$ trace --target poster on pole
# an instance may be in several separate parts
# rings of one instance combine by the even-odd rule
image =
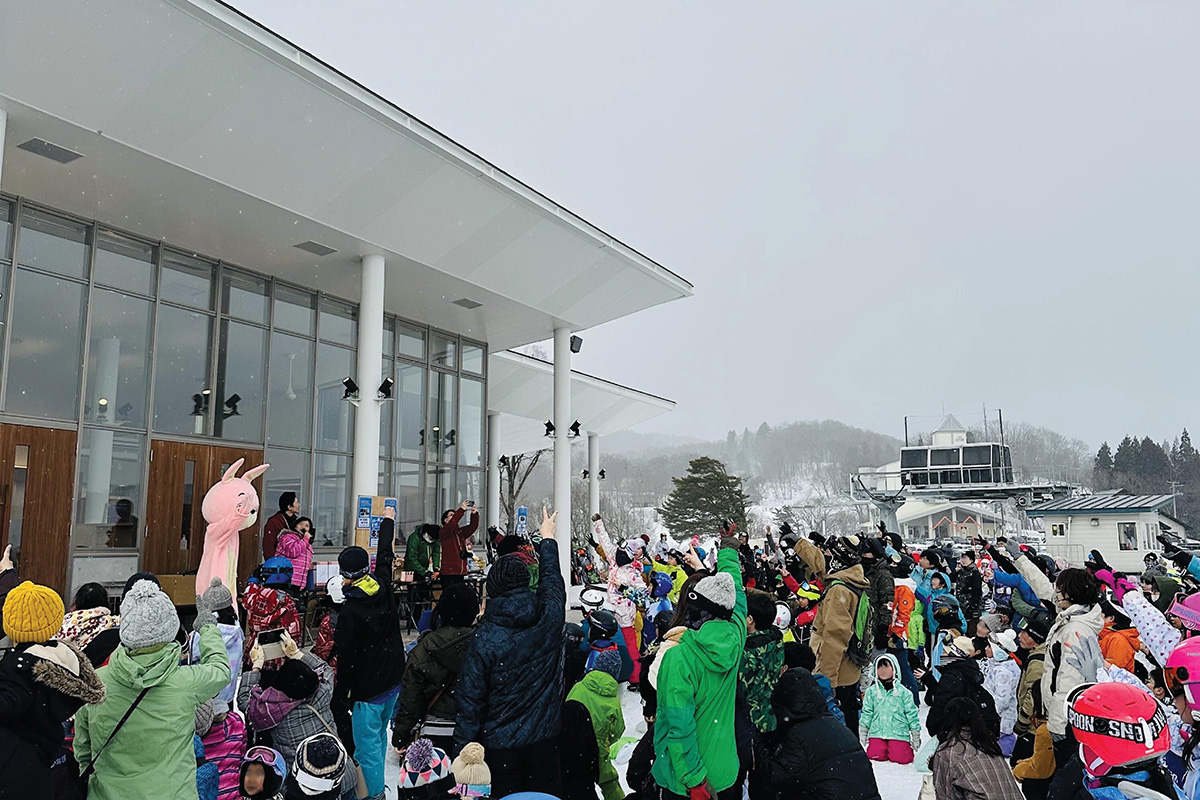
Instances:
[[[357,545],[369,548],[374,548],[378,546],[378,535],[380,524],[383,519],[383,512],[386,507],[392,507],[398,515],[398,498],[389,497],[360,495],[358,498],[355,528],[355,540]]]

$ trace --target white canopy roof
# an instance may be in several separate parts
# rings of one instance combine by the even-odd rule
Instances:
[[[544,421],[552,417],[553,403],[553,365],[540,359],[511,351],[492,354],[489,359],[488,386],[488,411],[500,414],[500,453],[510,455],[551,447],[551,440],[545,437]],[[583,434],[592,433],[606,435],[623,430],[672,410],[675,402],[579,372],[573,370],[571,384],[572,417],[580,421]]]
[[[388,264],[387,311],[489,342],[493,350],[548,338],[555,327],[588,328],[692,293],[689,282],[587,222],[346,76],[217,0],[0,0],[0,107],[9,113],[1,189],[67,211],[356,301],[359,291],[357,260],[364,254],[385,254]],[[20,147],[37,138],[82,154],[82,158],[63,164]],[[294,247],[311,239],[338,252],[320,258]],[[454,304],[458,299],[483,304],[473,309]]]

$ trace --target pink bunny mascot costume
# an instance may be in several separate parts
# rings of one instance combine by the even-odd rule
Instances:
[[[240,531],[253,526],[258,521],[259,497],[251,482],[266,471],[270,465],[264,464],[248,471],[239,478],[237,474],[245,459],[238,459],[224,474],[220,482],[211,487],[205,496],[202,505],[202,514],[208,523],[199,567],[196,579],[196,593],[201,594],[210,586],[212,578],[217,577],[232,590],[237,586],[237,573]]]

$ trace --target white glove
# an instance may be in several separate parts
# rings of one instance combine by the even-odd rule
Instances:
[[[910,742],[914,752],[919,751],[922,744],[922,737],[919,729],[911,731],[910,738]]]
[[[865,727],[860,726],[859,736],[861,745],[866,749],[869,741],[869,730]]]

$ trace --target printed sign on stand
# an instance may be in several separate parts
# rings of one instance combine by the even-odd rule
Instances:
[[[398,500],[393,497],[372,496],[360,495],[358,499],[355,529],[355,541],[359,546],[374,548],[378,546],[378,535],[380,524],[384,518],[383,512],[386,507],[390,507],[396,511],[398,517]]]

